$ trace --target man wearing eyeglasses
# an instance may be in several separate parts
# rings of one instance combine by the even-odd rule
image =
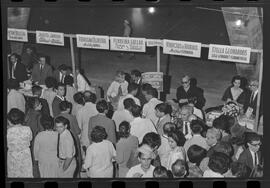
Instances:
[[[183,77],[181,82],[182,84],[182,86],[178,87],[177,90],[176,96],[177,100],[179,103],[180,107],[181,107],[189,103],[189,100],[193,99],[193,100],[197,102],[194,104],[196,108],[201,109],[202,109],[205,104],[205,99],[203,95],[203,90],[199,88],[196,86],[191,85],[190,81],[190,77],[186,75],[186,76]]]
[[[246,104],[244,110],[245,108],[245,113],[249,113],[254,115],[255,117],[256,113],[257,105],[258,94],[259,82],[256,80],[251,80],[249,86],[250,92],[251,90],[249,97],[247,99]],[[262,103],[260,105],[260,114],[261,116],[262,109],[261,105]]]

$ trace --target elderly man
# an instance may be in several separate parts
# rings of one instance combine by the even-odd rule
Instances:
[[[199,88],[190,84],[190,77],[186,75],[186,76],[183,77],[181,82],[182,84],[182,86],[178,87],[177,90],[176,97],[179,102],[180,107],[181,107],[189,103],[189,100],[193,100],[197,102],[195,102],[195,107],[199,109],[202,109],[205,104],[205,99],[203,95],[203,91]]]

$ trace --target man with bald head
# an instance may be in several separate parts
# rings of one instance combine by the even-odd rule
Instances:
[[[199,109],[202,109],[205,104],[205,99],[203,95],[203,91],[197,87],[190,84],[190,77],[186,75],[186,76],[183,77],[181,81],[182,85],[183,86],[178,87],[177,90],[176,96],[177,100],[179,103],[180,107],[181,107],[189,103],[189,100],[194,100],[195,102],[195,107]]]

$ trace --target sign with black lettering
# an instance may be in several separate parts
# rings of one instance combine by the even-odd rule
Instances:
[[[145,52],[145,38],[139,38],[121,37],[110,37],[110,50],[121,51],[141,52]]]

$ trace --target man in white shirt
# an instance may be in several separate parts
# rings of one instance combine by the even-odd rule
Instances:
[[[141,106],[140,103],[139,99],[135,97],[138,91],[138,84],[134,83],[132,83],[128,85],[128,94],[125,96],[121,97],[119,101],[117,110],[123,110],[124,108],[124,106],[123,101],[128,98],[132,98],[137,105]]]
[[[85,104],[78,112],[76,117],[78,122],[78,125],[81,130],[81,143],[82,147],[88,147],[90,143],[88,136],[88,129],[89,119],[94,116],[98,114],[98,110],[97,112],[95,101],[96,103],[96,98],[95,94],[90,92],[91,91],[85,91],[84,94]]]
[[[150,120],[146,118],[146,119],[140,117],[141,113],[141,109],[140,106],[136,105],[134,105],[131,109],[132,114],[134,118],[132,122],[130,123],[131,127],[130,130],[130,134],[135,136],[138,138],[139,142],[140,143],[141,143],[143,138],[146,133],[153,132],[157,132],[154,125]]]
[[[96,93],[96,92],[95,88],[90,86],[84,77],[81,73],[79,68],[76,68],[77,82],[78,92],[91,91],[92,93]]]
[[[148,88],[142,93],[144,94],[146,99],[148,102],[143,106],[143,110],[142,115],[145,119],[146,118],[150,119],[153,123],[155,125],[157,124],[158,120],[158,118],[155,113],[155,109],[156,105],[161,103],[163,102],[157,99],[158,93],[156,89],[151,87],[152,88]]]

